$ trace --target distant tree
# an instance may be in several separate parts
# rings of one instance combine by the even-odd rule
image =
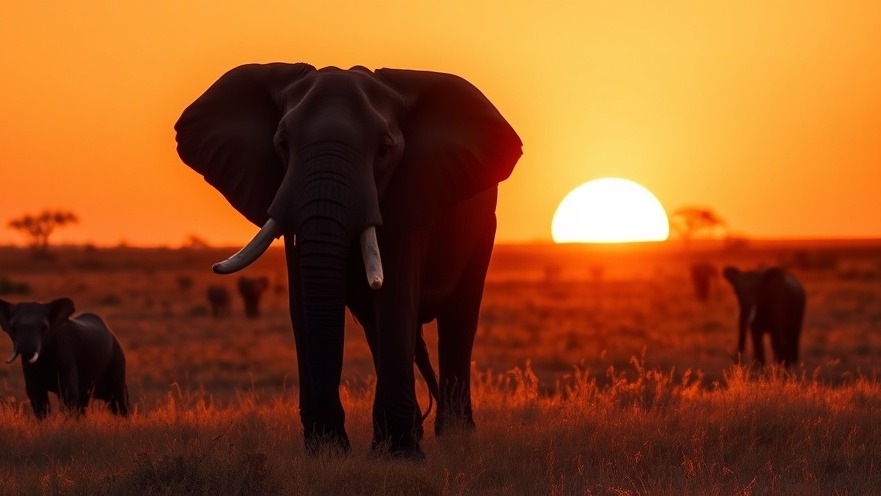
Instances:
[[[79,222],[78,218],[72,211],[58,210],[46,210],[37,215],[33,215],[27,214],[19,218],[11,220],[7,225],[12,229],[22,232],[29,239],[28,244],[36,256],[44,256],[48,255],[49,245],[49,238],[56,229],[69,224],[74,224]]]
[[[670,215],[670,227],[674,236],[682,240],[687,244],[693,239],[711,232],[717,232],[726,228],[726,222],[711,209],[704,207],[688,206],[677,209]]]
[[[191,234],[186,237],[182,245],[183,248],[192,249],[202,249],[207,248],[210,246],[207,241],[200,237],[194,234]]]

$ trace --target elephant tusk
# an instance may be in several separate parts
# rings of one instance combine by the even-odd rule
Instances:
[[[40,353],[39,351],[35,353],[32,358],[28,360],[28,363],[31,364],[35,363],[38,360]]]
[[[215,263],[212,268],[215,273],[220,274],[230,274],[243,269],[255,261],[265,252],[274,240],[281,235],[281,230],[275,220],[270,218],[250,242],[239,251],[227,259],[221,262]]]
[[[361,250],[368,283],[372,289],[377,290],[381,288],[383,283],[383,269],[377,240],[375,227],[372,226],[365,229],[360,238]]]
[[[11,364],[19,355],[19,353],[17,349],[14,349],[10,357],[6,360],[6,364]]]

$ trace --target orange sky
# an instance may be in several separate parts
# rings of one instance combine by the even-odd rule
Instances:
[[[71,208],[81,216],[81,224],[58,232],[57,241],[178,245],[192,233],[215,243],[240,244],[255,232],[218,194],[177,159],[172,126],[182,110],[228,68],[247,62],[302,61],[317,65],[413,68],[458,73],[482,89],[513,125],[524,141],[524,156],[501,190],[498,241],[549,240],[553,210],[568,191],[599,176],[623,176],[651,189],[668,210],[691,204],[712,206],[737,232],[756,237],[880,237],[881,225],[881,1],[795,2],[475,1],[433,2],[428,7],[412,0],[311,6],[287,0],[256,2],[71,2],[7,2],[0,21],[0,245],[24,241],[4,225],[13,217],[47,207]]]

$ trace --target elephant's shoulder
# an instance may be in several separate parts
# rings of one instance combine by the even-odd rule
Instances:
[[[102,318],[93,313],[83,313],[70,320],[77,329],[86,330],[102,330],[106,328],[106,324]]]

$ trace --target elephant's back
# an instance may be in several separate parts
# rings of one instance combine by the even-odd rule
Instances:
[[[780,268],[773,268],[766,273],[764,283],[764,294],[759,297],[770,303],[768,307],[777,308],[774,312],[782,312],[792,314],[800,314],[804,312],[806,297],[805,291],[801,283],[790,273]]]
[[[81,332],[89,335],[100,336],[112,336],[108,324],[100,317],[93,313],[83,313],[71,319],[71,320],[77,324]]]
[[[82,351],[98,362],[103,362],[105,358],[109,359],[113,354],[114,347],[116,346],[116,339],[109,327],[103,319],[97,315],[92,313],[83,313],[70,320],[75,325],[75,330],[79,344],[83,349]]]

